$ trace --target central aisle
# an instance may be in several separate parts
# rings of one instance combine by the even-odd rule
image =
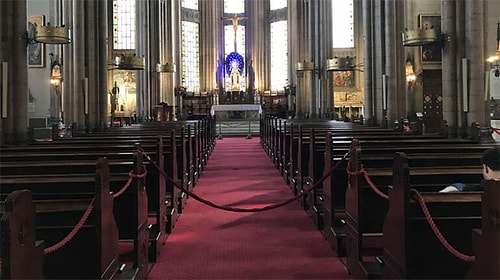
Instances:
[[[308,216],[297,200],[283,207],[267,211],[251,213],[231,212],[213,208],[197,201],[191,197],[161,252],[158,262],[153,266],[148,279],[350,279],[343,266]],[[258,138],[248,139],[241,137],[218,140],[207,164],[193,192],[217,205],[241,208],[258,208],[272,204],[282,203],[293,195],[261,146]]]

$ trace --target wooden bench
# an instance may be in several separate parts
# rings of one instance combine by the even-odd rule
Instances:
[[[473,230],[472,246],[475,260],[466,274],[466,279],[500,279],[500,223],[499,219],[500,215],[500,181],[486,181],[485,188],[481,198],[481,205],[482,221],[481,228]]]
[[[403,151],[414,156],[421,154],[434,154],[436,158],[432,160],[435,164],[450,165],[466,164],[466,161],[470,165],[479,166],[479,159],[482,153],[492,145],[476,144],[472,142],[450,139],[449,141],[416,139],[414,140],[401,140],[393,139],[395,140],[361,141],[363,156],[358,158],[359,163],[364,165],[365,168],[385,167],[387,169],[391,168],[393,154],[398,151]],[[322,195],[323,208],[324,228],[323,233],[329,242],[332,248],[336,250],[338,255],[342,256],[344,252],[343,241],[345,234],[343,230],[345,223],[344,216],[345,212],[347,181],[346,164],[342,163],[335,171],[331,171],[332,167],[346,155],[354,147],[346,147],[333,141],[326,142],[327,146],[325,154],[324,174],[333,173],[323,183],[323,197]],[[426,156],[422,156],[420,164],[425,164],[426,161],[431,161]],[[456,161],[459,154],[460,160]],[[364,180],[360,174],[360,180]],[[391,173],[386,171],[387,176]]]
[[[309,188],[315,184],[319,185],[304,196],[302,204],[312,218],[319,230],[323,230],[323,191],[322,184],[318,181],[323,177],[324,171],[325,157],[327,141],[331,141],[336,147],[349,145],[352,140],[355,137],[364,141],[377,142],[384,140],[399,141],[407,141],[411,139],[430,140],[443,139],[442,135],[432,134],[425,135],[413,134],[409,134],[398,131],[390,131],[374,129],[366,130],[341,131],[332,130],[326,134],[317,135],[316,131],[313,127],[308,134],[303,134],[299,141],[300,142],[298,154],[298,169],[299,187],[301,193],[304,189]]]
[[[2,278],[8,279],[43,278],[89,279],[138,278],[145,278],[145,269],[132,268],[124,272],[119,259],[118,231],[113,214],[113,196],[110,192],[109,179],[109,166],[106,158],[100,158],[97,163],[94,181],[90,183],[95,187],[95,197],[78,198],[34,200],[31,191],[25,190],[18,190],[11,192],[2,204],[1,233]],[[56,244],[65,238],[72,229],[76,227],[85,212],[90,210],[89,216],[71,240],[59,247],[47,248],[48,252],[44,253],[45,246]]]
[[[36,162],[32,164],[24,163],[36,170],[23,169],[22,174],[14,174],[15,169],[22,169],[23,163],[13,162],[11,166],[5,167],[8,163],[2,162],[1,166],[2,194],[8,193],[17,189],[29,188],[33,193],[36,199],[67,199],[74,196],[89,197],[95,190],[91,183],[95,172],[90,172],[91,163],[72,160],[80,173],[68,174],[64,168],[69,162],[52,160],[48,162]],[[120,240],[127,240],[134,244],[132,255],[135,265],[141,272],[146,270],[148,259],[148,241],[151,240],[152,252],[155,252],[162,242],[158,238],[166,239],[165,235],[160,237],[158,233],[150,235],[152,233],[148,219],[148,203],[146,189],[146,177],[142,178],[133,178],[131,186],[114,201],[114,207],[115,219],[119,228]],[[133,159],[123,164],[114,167],[123,169],[118,171],[119,178],[113,176],[108,176],[112,191],[116,193],[122,189],[133,174],[141,174],[145,173],[142,154],[140,145],[136,143],[133,153]],[[40,165],[35,169],[34,165]],[[27,176],[27,180],[22,179]]]
[[[10,162],[18,160],[23,161],[30,160],[34,161],[53,160],[93,160],[99,156],[108,156],[113,163],[115,163],[120,160],[126,161],[131,159],[131,148],[134,143],[140,143],[145,151],[150,154],[153,158],[157,157],[158,144],[159,138],[163,138],[163,144],[162,148],[166,158],[165,167],[173,169],[166,170],[168,174],[173,174],[173,170],[177,170],[178,176],[182,175],[180,184],[186,188],[190,184],[185,175],[188,173],[186,169],[180,170],[173,167],[174,162],[167,159],[171,157],[171,154],[177,154],[177,165],[181,168],[186,165],[185,158],[187,157],[182,153],[185,148],[182,135],[176,138],[174,146],[174,140],[173,131],[163,131],[164,136],[160,136],[156,134],[117,137],[112,135],[104,136],[97,136],[85,138],[69,138],[51,143],[46,143],[42,144],[17,147],[3,147],[0,159],[3,162]],[[172,195],[171,200],[176,200],[176,196]],[[152,168],[151,172],[156,172]],[[72,156],[67,154],[74,154]]]
[[[482,195],[488,195],[497,194],[493,199],[498,202],[498,182],[489,183],[485,193],[477,192],[441,193],[415,191],[412,179],[418,171],[411,167],[411,160],[403,153],[397,153],[394,160],[393,175],[393,185],[389,192],[389,208],[383,226],[383,256],[380,260],[382,276],[386,278],[435,278],[441,278],[463,279],[469,270],[472,263],[469,257],[473,255],[472,240],[472,233],[475,228],[480,228],[482,223],[487,217],[482,216],[482,207],[489,207],[489,205],[482,205]],[[431,228],[425,215],[421,203],[425,203],[433,222],[446,241],[459,252],[452,254],[449,248],[445,248]],[[498,235],[490,241],[498,243]],[[491,192],[492,187],[497,191]]]

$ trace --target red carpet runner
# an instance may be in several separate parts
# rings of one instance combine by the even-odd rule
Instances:
[[[163,249],[157,262],[150,271],[149,279],[345,279],[350,277],[345,271],[343,266],[308,216],[297,201],[280,208],[255,213],[230,212],[212,208],[189,197],[185,209]],[[257,137],[249,140],[242,138],[226,138],[218,141],[213,152],[194,191],[198,195],[219,205],[243,208],[254,208],[279,203],[291,197],[292,193],[285,184],[279,173],[261,147]]]

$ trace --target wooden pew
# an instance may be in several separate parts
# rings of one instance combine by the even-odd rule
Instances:
[[[113,215],[113,197],[110,192],[109,179],[109,166],[106,158],[100,158],[97,163],[95,179],[91,184],[95,186],[95,196],[90,198],[55,199],[33,200],[32,192],[27,190],[17,190],[10,193],[2,207],[1,231],[2,241],[1,253],[2,265],[2,278],[9,279],[39,278],[94,279],[132,278],[131,275],[146,276],[139,273],[135,269],[122,271],[118,253],[118,230]],[[92,206],[89,217],[71,240],[59,247],[51,249],[44,255],[44,245],[52,246],[63,239],[76,226],[78,221],[91,204]]]
[[[205,129],[209,129],[209,122],[205,123],[203,127],[197,124],[201,121],[191,121],[156,123],[149,123],[138,126],[127,127],[114,130],[97,132],[91,135],[85,135],[61,140],[63,141],[84,143],[88,140],[105,142],[106,140],[113,141],[112,139],[120,139],[120,141],[133,141],[143,143],[151,141],[151,137],[168,134],[172,130],[176,131],[177,158],[178,172],[178,184],[191,191],[194,187],[208,158],[208,156],[214,142],[209,136]],[[182,190],[177,192],[173,199],[177,199],[176,206],[176,215],[181,213],[184,206],[187,201],[187,196]]]
[[[397,153],[394,160],[393,175],[393,185],[389,192],[389,209],[383,225],[383,256],[380,260],[383,278],[412,278],[441,279],[445,278],[458,279],[463,279],[472,264],[466,259],[472,255],[472,230],[481,227],[481,192],[436,193],[438,192],[415,192],[410,182],[417,171],[410,167],[411,163],[407,156],[403,153]],[[419,202],[421,197],[424,201],[432,219],[445,240],[462,255],[463,260],[451,253],[440,241],[431,228]]]
[[[33,170],[38,163],[38,168],[30,173],[28,169],[17,175],[4,175],[8,172],[12,172],[13,165],[8,168],[3,168],[6,163],[2,162],[2,177],[2,192],[29,187],[33,192],[36,199],[41,198],[45,199],[56,198],[66,199],[74,196],[87,197],[93,193],[93,188],[88,183],[92,181],[93,173],[88,169],[92,166],[87,162],[74,161],[80,174],[73,174],[65,172],[64,166],[70,164],[67,162],[54,160],[49,162],[38,162],[30,165]],[[148,222],[148,204],[146,190],[146,177],[142,178],[134,178],[134,183],[114,201],[114,207],[115,219],[119,228],[120,240],[128,240],[134,244],[132,256],[136,273],[141,277],[146,274],[148,259],[148,243],[151,229]],[[136,143],[133,153],[133,159],[121,165],[124,169],[120,179],[108,177],[112,190],[116,193],[124,186],[131,174],[144,174],[143,156],[140,145]],[[24,182],[15,176],[24,176],[29,178]],[[22,164],[17,166],[18,170],[22,168]],[[160,246],[154,242],[153,246]],[[68,187],[68,181],[72,183]]]
[[[472,243],[475,260],[466,275],[466,279],[500,279],[500,228],[499,224],[500,210],[500,182],[491,180],[486,182],[484,191],[481,198],[481,206],[482,220],[481,229],[473,229],[473,238]]]
[[[48,168],[51,164],[59,165],[66,160],[66,166],[56,168],[61,174],[65,167],[69,173],[82,172],[88,172],[93,160],[100,156],[107,156],[110,160],[113,177],[118,174],[127,173],[132,157],[132,147],[134,143],[140,142],[143,149],[156,162],[161,163],[166,173],[177,181],[177,176],[185,174],[184,170],[178,171],[178,165],[185,166],[185,156],[182,152],[184,141],[178,139],[173,142],[175,131],[164,131],[164,134],[170,133],[170,135],[162,136],[154,134],[117,137],[113,135],[68,138],[50,143],[17,147],[4,147],[0,156],[1,162],[0,166],[4,171],[3,175],[11,173],[5,170],[8,165],[18,174],[27,174],[36,170],[37,166],[42,169],[38,172],[57,172],[53,169]],[[182,208],[178,203],[180,199],[179,191],[169,180],[160,184],[160,180],[164,179],[155,168],[151,167],[149,171],[151,176],[148,176],[148,199],[151,216],[158,216],[159,207],[168,207],[162,213],[168,212],[168,226],[162,228],[162,232],[171,232],[177,218],[177,209]],[[187,187],[187,177],[180,177],[184,179],[177,183]],[[159,161],[159,155],[163,155],[164,161]],[[160,185],[164,186],[160,194],[158,190]],[[54,163],[41,164],[40,163],[49,161]],[[178,147],[181,152],[176,152]],[[149,162],[144,162],[147,167]],[[17,167],[15,161],[19,161]]]
[[[398,151],[403,151],[413,156],[418,161],[420,165],[425,165],[427,161],[431,161],[424,154],[433,154],[436,158],[431,160],[437,165],[467,165],[479,166],[481,154],[492,145],[475,144],[472,142],[452,139],[445,141],[419,138],[421,139],[401,140],[392,140],[364,141],[361,139],[363,157],[358,157],[358,162],[368,168],[386,167],[385,174],[389,176],[392,163],[393,154]],[[345,218],[345,200],[347,185],[347,175],[344,162],[343,162],[335,172],[323,182],[324,234],[332,248],[336,250],[338,255],[342,256],[345,249],[343,245]],[[353,146],[346,148],[343,144],[332,141],[327,142],[327,147],[325,153],[325,173],[330,172],[331,168],[347,154]],[[390,185],[386,183],[391,180],[386,177],[384,185]],[[360,180],[364,180],[362,174]],[[461,160],[456,160],[458,156]]]

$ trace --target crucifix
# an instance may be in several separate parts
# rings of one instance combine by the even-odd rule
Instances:
[[[235,14],[231,17],[222,17],[223,20],[231,20],[232,22],[234,33],[234,50],[236,53],[237,49],[237,39],[238,21],[240,20],[244,20],[248,18],[246,17],[239,17],[237,16],[239,15]]]

